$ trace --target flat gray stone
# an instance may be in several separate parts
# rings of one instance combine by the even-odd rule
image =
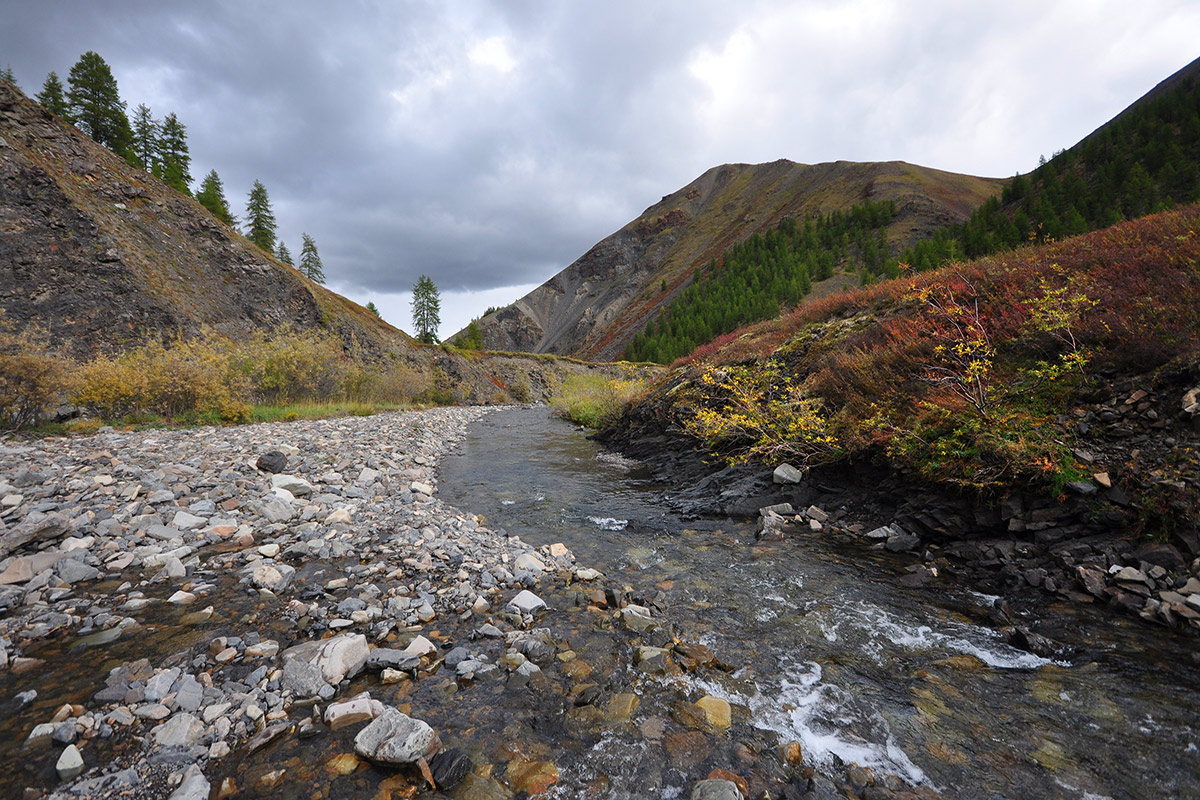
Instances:
[[[373,762],[397,765],[408,765],[433,756],[441,749],[441,742],[436,732],[424,721],[412,718],[392,707],[387,707],[383,713],[355,736],[355,753]]]
[[[540,609],[546,608],[546,603],[534,593],[528,590],[522,590],[508,603],[508,607],[514,609],[522,614],[530,614]]]
[[[307,496],[312,494],[313,488],[309,482],[296,476],[284,474],[275,474],[271,476],[271,482],[272,488],[281,488],[298,497]]]
[[[306,698],[317,697],[327,685],[323,678],[320,668],[313,664],[301,659],[285,660],[282,681],[283,688],[299,698]]]
[[[211,785],[201,771],[198,765],[192,764],[185,772],[182,782],[178,788],[169,796],[167,800],[208,800],[211,789]]]
[[[172,717],[157,729],[154,735],[156,744],[161,747],[190,747],[200,742],[204,734],[205,728],[202,722],[190,713],[179,713]]]
[[[782,463],[773,472],[772,478],[774,483],[783,485],[792,484],[797,484],[803,481],[805,476],[804,472],[792,465],[787,463]]]

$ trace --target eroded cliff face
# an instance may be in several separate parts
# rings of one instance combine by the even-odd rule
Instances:
[[[77,356],[114,351],[150,339],[192,333],[205,325],[234,336],[256,329],[271,329],[286,324],[301,330],[321,326],[336,330],[353,345],[377,350],[408,347],[403,333],[368,318],[369,314],[279,263],[210,215],[203,207],[110,152],[0,81],[0,308],[9,324],[41,326],[53,344]]]
[[[784,160],[762,165],[725,165],[711,169],[687,186],[666,196],[625,227],[595,245],[578,260],[515,303],[479,321],[486,348],[567,355],[596,360],[617,359],[635,334],[692,281],[695,272],[741,239],[775,225],[785,217],[844,209],[864,200],[894,200],[899,212],[889,232],[889,245],[897,252],[949,222],[963,221],[977,205],[1000,191],[1001,181],[954,174],[897,162],[859,164],[847,162],[807,165]]]

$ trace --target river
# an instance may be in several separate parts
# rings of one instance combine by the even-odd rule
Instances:
[[[1023,613],[1042,621],[1039,629],[1071,647],[1071,655],[1054,662],[1008,646],[985,621],[995,599],[945,578],[919,590],[902,587],[898,579],[912,558],[822,541],[821,533],[803,532],[778,543],[756,543],[749,520],[678,520],[662,504],[663,492],[638,465],[602,450],[575,427],[539,409],[494,412],[473,425],[465,444],[440,469],[440,497],[535,545],[562,541],[585,563],[664,610],[682,637],[707,645],[737,670],[724,677],[691,678],[695,691],[722,696],[748,713],[752,727],[801,744],[806,760],[835,776],[851,762],[954,797],[1106,798],[1200,797],[1200,677],[1195,640],[1075,604],[1030,602]],[[588,757],[597,773],[618,760],[643,777],[655,773],[655,752],[639,743],[636,728],[626,736],[607,735]],[[657,775],[655,782],[670,795],[671,776]]]

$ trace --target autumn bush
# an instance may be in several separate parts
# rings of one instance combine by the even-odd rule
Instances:
[[[248,337],[237,349],[235,357],[237,370],[246,378],[257,401],[269,404],[284,404],[304,399],[326,398],[338,396],[349,360],[344,354],[340,341],[330,334],[320,331],[299,331],[284,329],[269,333],[258,331]]]
[[[153,415],[171,418],[185,418],[203,414],[215,414],[220,420],[233,422],[245,420],[250,406],[243,400],[248,386],[234,367],[236,349],[225,340],[209,335],[189,340],[180,339],[167,343],[152,341],[119,356],[99,357],[79,367],[73,401],[106,418]]]
[[[688,391],[676,393],[676,421],[722,456],[771,460],[790,445],[768,441],[781,432],[808,458],[881,455],[894,465],[930,480],[975,488],[1022,482],[1057,489],[1083,475],[1073,456],[1071,420],[1063,417],[1104,373],[1144,375],[1200,353],[1200,207],[1194,206],[1123,224],[1066,241],[1014,251],[823,298],[779,318],[740,330],[675,365],[688,373]],[[819,412],[824,425],[787,432],[786,398],[807,400],[795,408],[800,419]],[[717,418],[740,414],[739,399],[756,398],[758,428]],[[807,454],[804,441],[817,433],[832,440],[831,449]],[[704,387],[705,376],[725,386],[721,392]]]
[[[0,327],[0,428],[20,429],[34,424],[55,405],[71,383],[70,364],[49,350],[40,332],[31,328],[18,334]]]
[[[272,333],[258,332],[236,341],[210,331],[166,342],[152,341],[116,356],[102,356],[80,365],[74,373],[73,402],[106,419],[158,417],[180,421],[237,423],[252,419],[252,406],[341,403],[348,409],[372,404],[400,405],[428,399],[436,387],[427,375],[408,365],[394,361],[365,362],[348,357],[337,339],[326,333],[283,329]],[[449,379],[443,379],[441,390],[449,403],[461,400]]]

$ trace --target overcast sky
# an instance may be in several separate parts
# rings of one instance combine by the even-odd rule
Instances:
[[[61,0],[0,0],[0,58],[31,97],[52,69],[64,80],[80,54],[93,49],[109,63],[130,110],[145,102],[157,118],[174,111],[187,130],[195,182],[216,168],[237,215],[255,178],[268,188],[282,238],[297,257],[303,231],[316,238],[330,287],[362,303],[374,300],[388,321],[410,331],[409,294],[420,273],[430,274],[442,292],[442,336],[449,336],[490,305],[505,305],[552,276],[659,199],[721,162],[900,160],[957,172],[1003,177],[1035,167],[1038,157],[1070,146],[1199,54],[1200,3],[1190,0],[1136,0],[961,2],[957,0],[857,0],[846,2],[592,0],[325,2],[307,0],[204,2]]]

